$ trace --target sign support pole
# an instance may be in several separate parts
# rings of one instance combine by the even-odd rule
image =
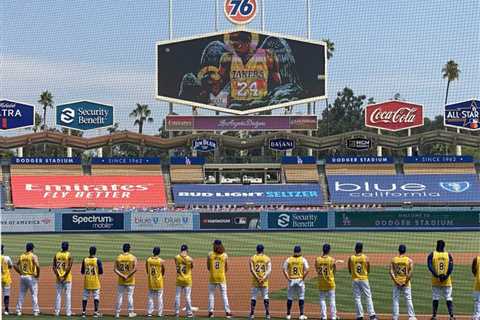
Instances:
[[[377,146],[377,156],[381,157],[382,155],[382,146],[378,145]],[[377,133],[379,134],[377,135],[382,135],[381,129],[378,129]]]
[[[310,41],[311,35],[311,4],[310,0],[306,0],[307,16],[307,39],[309,39]],[[307,115],[312,115],[312,107],[311,103],[308,103],[307,106]],[[313,149],[311,148],[307,148],[308,156],[312,156],[313,154]],[[312,130],[308,130],[308,135],[310,138],[313,134]]]
[[[72,149],[71,147],[67,147],[67,157],[72,157]],[[68,129],[68,133],[67,131],[68,136],[71,136],[71,129]]]
[[[411,146],[407,148],[407,156],[411,157],[413,154],[413,147]],[[411,128],[408,128],[408,137],[412,136],[411,135]]]
[[[456,154],[457,156],[461,156],[462,154],[462,146],[458,144],[456,146]],[[457,133],[460,133],[460,128],[457,128]]]
[[[18,147],[16,151],[17,151],[17,157],[23,157],[23,147]]]

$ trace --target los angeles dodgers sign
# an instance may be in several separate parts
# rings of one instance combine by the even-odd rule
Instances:
[[[226,16],[229,21],[235,24],[246,24],[253,20],[256,15],[257,11],[257,0],[225,0],[224,7],[224,11]]]

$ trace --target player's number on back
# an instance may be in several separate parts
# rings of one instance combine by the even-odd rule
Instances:
[[[356,264],[355,268],[357,273],[360,274],[363,272],[363,268],[362,264],[358,263],[359,264]]]
[[[258,90],[257,83],[258,82],[254,81],[249,84],[248,82],[237,82],[237,86],[238,96],[241,97],[245,97],[249,96],[258,97],[259,95]]]
[[[92,276],[96,274],[95,267],[93,266],[87,266],[85,270],[85,274],[88,275],[92,275]]]
[[[241,15],[247,15],[251,13],[254,8],[252,4],[251,4],[249,0],[231,0],[232,8],[229,14],[233,16],[237,14],[239,10]]]
[[[129,264],[122,263],[121,262],[118,266],[119,271],[124,272],[125,272],[130,270],[130,268]]]
[[[319,268],[319,272],[317,272],[325,278],[329,277],[328,276],[328,266],[326,265],[321,265]]]
[[[440,261],[438,267],[439,265],[439,272],[445,272],[445,263],[444,261]]]
[[[396,265],[395,272],[398,275],[406,275],[407,273],[407,267],[404,265]]]
[[[179,274],[186,274],[187,270],[187,269],[186,265],[182,264],[181,265],[177,265],[176,270],[178,275]]]
[[[296,266],[295,265],[292,269],[293,276],[294,275],[298,275],[299,273],[299,268]]]
[[[67,264],[63,261],[57,261],[56,264],[56,268],[57,270],[64,269],[65,269],[66,265]]]
[[[214,266],[214,268],[218,270],[219,268],[220,270],[220,261],[215,261]]]
[[[262,273],[260,272],[265,273],[266,271],[266,266],[267,265],[258,263],[256,264],[255,265],[255,272],[258,273]]]

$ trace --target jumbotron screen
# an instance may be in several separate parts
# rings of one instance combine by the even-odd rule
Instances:
[[[240,113],[268,110],[290,105],[310,102],[324,97],[326,84],[326,50],[324,42],[309,42],[285,38],[268,34],[262,34],[244,31],[217,34],[181,41],[157,43],[158,68],[157,73],[157,98],[169,101],[216,110],[220,108],[225,112]]]

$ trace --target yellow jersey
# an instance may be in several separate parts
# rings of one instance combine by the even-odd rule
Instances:
[[[191,287],[192,285],[192,273],[193,259],[189,256],[183,256],[179,254],[179,255],[175,256],[176,274],[176,286],[185,287]]]
[[[267,255],[261,254],[256,254],[251,257],[251,261],[253,265],[253,269],[256,275],[260,277],[263,278],[269,269],[269,265],[271,265],[271,261],[269,257]],[[268,277],[261,285],[258,281],[256,277],[252,275],[252,285],[255,287],[268,287]]]
[[[400,255],[402,256],[397,256],[393,258],[392,259],[391,263],[393,270],[393,274],[396,281],[401,284],[407,286],[405,287],[410,287],[411,285],[410,281],[406,282],[407,278],[407,276],[410,272],[410,259],[409,257]]]
[[[231,91],[231,96],[233,100],[237,100],[246,101],[259,99],[268,95],[268,81],[269,73],[267,63],[267,52],[263,49],[257,49],[256,51],[245,64],[238,55],[234,54],[232,56],[230,71]]]
[[[285,261],[284,265],[284,269],[287,273],[290,279],[303,279],[306,270],[304,269],[308,268],[308,263],[304,257],[300,256],[291,256]]]
[[[474,282],[474,290],[476,291],[480,291],[480,254],[476,259],[476,274]]]
[[[363,254],[358,254],[360,255],[352,255],[350,258],[350,264],[351,276],[353,281],[364,280],[368,280],[367,260],[367,256]]]
[[[332,257],[328,256],[321,256],[316,259],[316,266],[318,274],[318,289],[322,291],[327,291],[331,290],[335,288],[335,280],[334,271],[335,261]]]
[[[32,252],[26,252],[19,257],[19,262],[20,274],[24,276],[36,276],[37,274],[37,270],[36,266],[34,262],[34,256]]]
[[[6,256],[0,255],[1,263],[1,282],[3,287],[9,287],[12,281],[10,272],[9,267],[12,267],[12,263],[10,257]]]
[[[136,259],[135,256],[130,253],[123,253],[119,255],[118,255],[116,259],[116,264],[117,268],[123,275],[127,275],[131,273],[134,268],[135,263]],[[121,285],[135,285],[135,275],[133,275],[126,280],[120,277],[118,277],[118,284]]]
[[[99,267],[98,258],[94,257],[87,257],[83,259],[84,269],[84,289],[91,290],[96,290],[101,288],[100,282]]]
[[[152,256],[147,258],[146,265],[148,281],[148,288],[151,290],[157,290],[163,289],[164,284],[162,271],[162,267],[164,263],[164,260],[157,256]]]
[[[72,282],[72,275],[71,270],[67,275],[66,273],[66,269],[71,258],[71,256],[70,252],[66,251],[58,251],[55,256],[56,262],[55,266],[54,266],[60,276],[63,277],[65,276],[65,282]]]
[[[225,269],[226,263],[228,257],[226,253],[219,254],[214,252],[210,252],[208,256],[209,274],[209,283],[213,284],[217,284],[226,283],[226,273]]]
[[[446,275],[448,271],[449,261],[449,256],[448,252],[440,252],[434,251],[433,254],[432,263],[434,271],[439,275]],[[450,275],[446,281],[441,281],[437,278],[432,276],[432,285],[435,286],[452,286],[452,278]]]

